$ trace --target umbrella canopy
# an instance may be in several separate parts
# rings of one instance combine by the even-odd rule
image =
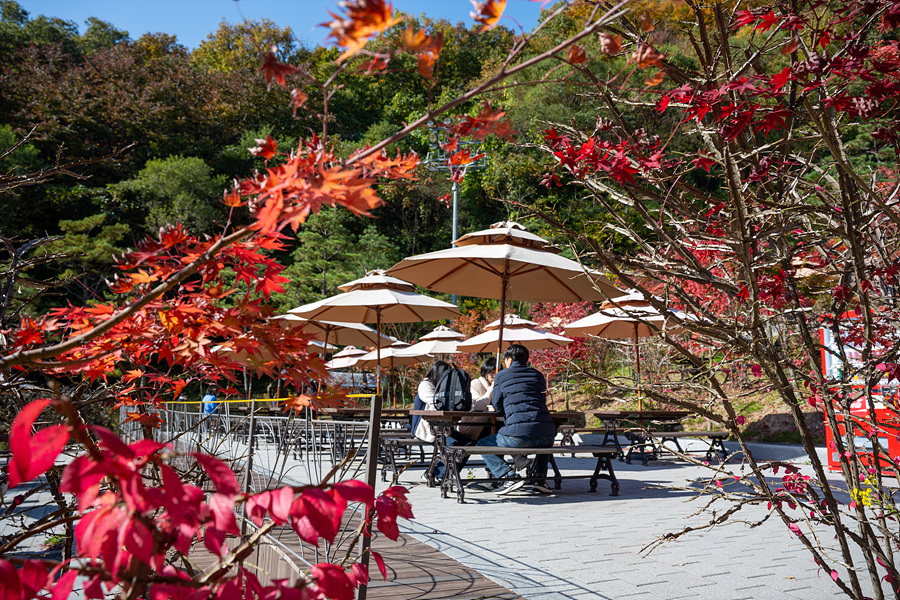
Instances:
[[[455,305],[414,292],[413,285],[378,272],[372,276],[353,281],[340,287],[348,290],[343,293],[293,309],[288,312],[313,320],[325,319],[358,323],[422,322],[453,318],[459,315],[459,311]]]
[[[367,353],[365,350],[353,346],[349,346],[333,356],[333,359],[325,364],[326,368],[330,370],[348,368],[356,365],[359,358]]]
[[[287,314],[275,316],[271,318],[280,320],[284,326],[295,327],[321,341],[326,341],[341,346],[351,345],[370,346],[376,345],[379,335],[375,329],[360,323],[311,320],[288,311]],[[390,338],[382,335],[383,343],[390,343]]]
[[[409,353],[409,348],[399,348],[389,347],[380,350],[380,363],[376,356],[377,352],[373,351],[361,356],[357,359],[356,366],[362,368],[370,368],[378,366],[385,367],[389,367],[416,364],[430,359],[428,355]]]
[[[308,352],[322,354],[326,351],[326,344],[323,342],[313,340],[309,343],[308,348]],[[330,352],[337,350],[337,346],[331,344],[327,344],[327,351]]]
[[[576,337],[598,337],[610,339],[633,339],[636,364],[636,384],[640,383],[640,354],[637,339],[656,335],[664,330],[669,333],[679,333],[683,331],[678,325],[667,325],[670,316],[677,315],[684,319],[684,314],[676,311],[661,313],[654,308],[642,293],[633,291],[625,295],[615,298],[603,303],[598,312],[564,326],[566,334]],[[642,409],[642,397],[639,392],[639,409]]]
[[[457,354],[457,344],[462,340],[450,340],[432,339],[421,341],[403,350],[402,354],[432,356],[442,354]]]
[[[516,223],[502,222],[493,225],[490,229],[464,235],[453,243],[457,247],[405,258],[387,272],[431,290],[473,297],[530,301],[548,301],[569,302],[602,299],[622,294],[602,273],[584,268],[577,262],[558,255],[558,250],[552,247],[548,241],[529,233]]]
[[[671,310],[664,313],[658,312],[640,292],[634,292],[604,302],[598,312],[564,326],[566,334],[576,337],[600,337],[610,339],[633,339],[653,336],[664,330],[669,333],[679,333],[683,331],[677,324],[669,324],[668,321],[671,316],[687,317],[679,311]]]
[[[455,305],[416,293],[412,284],[386,275],[384,271],[371,271],[364,277],[340,286],[344,293],[292,310],[292,313],[313,320],[323,319],[359,323],[376,323],[376,330],[380,335],[382,322],[419,322],[453,318],[459,315],[459,310]],[[371,405],[369,440],[366,459],[366,483],[374,488],[376,482],[377,462],[379,447],[381,411],[383,400],[381,394],[381,340],[379,336],[376,346],[376,379],[377,393]],[[362,546],[363,564],[368,567],[368,552],[370,537],[365,535]]]
[[[457,350],[468,353],[492,352],[501,344],[503,349],[514,343],[521,344],[530,350],[563,347],[573,342],[573,340],[562,336],[529,327],[508,327],[504,329],[502,343],[500,339],[499,323],[496,328],[488,330],[457,345]]]
[[[387,272],[432,290],[474,297],[501,299],[501,318],[498,340],[504,339],[503,332],[506,300],[572,302],[619,296],[621,292],[602,273],[584,268],[580,263],[560,256],[548,241],[526,231],[524,227],[514,222],[503,222],[492,225],[490,229],[467,234],[454,241],[456,247],[406,258]]]
[[[503,320],[504,328],[517,327],[522,327],[537,328],[537,323],[529,320],[523,319],[515,315],[506,315]],[[492,330],[499,329],[501,321],[498,319],[485,326],[485,330]]]
[[[444,325],[440,325],[427,334],[419,338],[419,341],[436,340],[460,340],[465,339],[465,335],[459,332],[455,331]]]

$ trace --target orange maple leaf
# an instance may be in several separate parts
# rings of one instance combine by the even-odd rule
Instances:
[[[341,16],[328,12],[335,19],[329,23],[319,24],[331,29],[329,36],[335,38],[336,44],[347,49],[336,61],[339,64],[362,49],[368,39],[387,29],[398,22],[402,21],[404,17],[394,18],[392,5],[382,0],[346,0],[339,5],[346,11],[346,16]]]
[[[566,60],[573,64],[582,64],[587,61],[587,57],[585,52],[582,48],[577,45],[572,45],[567,51]]]
[[[401,39],[403,43],[410,52],[417,53],[427,49],[431,42],[431,37],[426,34],[424,29],[415,32],[413,25],[409,24],[402,34]]]
[[[133,412],[125,412],[126,416],[125,423],[131,422],[135,422],[145,426],[158,429],[163,423],[163,421],[157,413],[148,414]]]
[[[143,376],[144,372],[138,369],[133,370],[128,370],[122,378],[122,382],[127,383]]]
[[[652,77],[644,81],[644,85],[651,87],[658,85],[665,79],[665,70],[661,70]]]
[[[506,111],[495,110],[486,102],[480,113],[476,117],[466,116],[459,123],[452,127],[453,133],[464,136],[469,136],[477,140],[483,140],[489,135],[494,134],[514,142],[512,137],[516,132],[509,121],[500,120],[506,115]]]
[[[600,42],[600,49],[602,53],[610,55],[618,54],[621,50],[621,36],[605,33],[598,34]]]
[[[632,54],[629,61],[636,63],[638,68],[643,69],[655,66],[662,68],[664,66],[661,61],[665,56],[658,51],[651,45],[646,43],[642,43]]]
[[[230,190],[226,190],[223,195],[223,204],[229,207],[234,208],[242,206],[246,203],[239,194],[237,190],[234,189]]]
[[[454,153],[448,161],[451,166],[461,166],[470,164],[485,156],[485,153],[478,154],[474,156],[471,155],[469,150],[467,148]]]
[[[497,25],[506,7],[507,0],[488,0],[484,2],[480,2],[476,0],[471,0],[475,10],[469,12],[474,21],[483,25],[479,31],[480,33],[493,28]]]
[[[298,88],[293,88],[290,95],[291,100],[290,101],[289,106],[293,108],[293,116],[296,116],[297,109],[304,106],[308,98],[308,94]]]

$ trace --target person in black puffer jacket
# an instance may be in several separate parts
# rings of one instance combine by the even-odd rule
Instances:
[[[504,424],[497,434],[488,436],[478,441],[477,445],[515,448],[548,447],[554,445],[555,429],[546,404],[546,380],[539,371],[527,365],[530,352],[521,344],[511,344],[504,353],[505,369],[496,374],[492,396],[492,405],[497,412],[504,417]],[[509,479],[496,488],[496,493],[502,495],[520,488],[525,484],[502,456],[483,455],[483,459],[494,477]],[[535,462],[534,478],[541,482],[546,476],[550,455],[537,455]]]

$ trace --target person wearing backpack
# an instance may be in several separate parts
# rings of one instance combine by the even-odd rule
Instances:
[[[491,410],[491,398],[496,367],[496,360],[492,355],[482,363],[480,370],[480,377],[471,381],[470,387],[472,398],[471,410],[481,412]],[[490,421],[480,417],[467,417],[462,419],[457,431],[474,444],[489,432]]]
[[[529,351],[521,344],[511,344],[504,353],[505,369],[496,374],[492,395],[492,405],[497,412],[504,417],[504,424],[497,434],[487,436],[478,441],[477,445],[516,448],[552,447],[555,437],[555,428],[546,404],[546,380],[539,371],[528,365]],[[483,455],[484,462],[495,478],[504,479],[494,492],[500,495],[504,495],[522,487],[526,483],[501,456]],[[534,481],[542,482],[546,477],[550,456],[543,454],[535,457]],[[541,492],[550,492],[543,483],[534,487]]]
[[[422,410],[452,410],[469,411],[472,405],[470,386],[470,376],[464,371],[443,361],[436,361],[418,387],[414,408],[421,402]],[[427,442],[434,442],[435,436],[427,419],[421,419],[418,423],[412,422],[412,430],[414,436]],[[462,445],[471,445],[475,442],[454,430],[445,440],[446,446]],[[442,479],[446,469],[441,461],[435,463],[433,474],[437,479]]]

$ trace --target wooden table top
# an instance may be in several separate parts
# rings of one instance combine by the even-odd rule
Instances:
[[[325,414],[363,415],[368,416],[371,409],[368,407],[324,407],[318,410]],[[382,417],[408,417],[410,414],[410,409],[396,408],[382,408],[381,413]]]
[[[455,411],[413,410],[409,410],[409,414],[415,416],[421,416],[426,418],[448,420],[456,420],[468,417],[473,417],[502,418],[496,411]],[[581,415],[580,413],[572,411],[566,412],[551,412],[550,415],[554,422],[563,422]]]
[[[668,419],[677,420],[693,414],[689,411],[677,410],[603,410],[601,409],[584,411],[586,416],[591,416],[603,419]]]

